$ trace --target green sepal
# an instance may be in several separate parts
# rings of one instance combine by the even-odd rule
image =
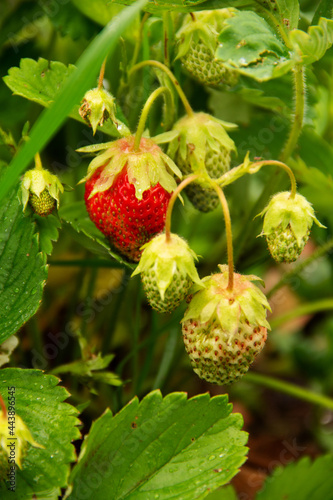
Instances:
[[[93,159],[89,165],[87,174],[85,178],[80,181],[83,182],[90,178],[100,167],[103,167],[100,177],[96,182],[93,190],[90,195],[90,198],[99,192],[103,192],[111,187],[117,175],[125,168],[127,169],[128,177],[129,182],[134,185],[136,198],[141,200],[144,192],[158,183],[168,192],[174,191],[177,185],[172,173],[181,179],[182,175],[181,172],[174,162],[163,152],[153,139],[147,138],[142,138],[138,149],[134,149],[135,136],[130,136],[107,144],[110,146],[105,150],[98,146],[102,152]]]
[[[307,201],[305,197],[297,193],[293,198],[290,192],[283,192],[275,194],[269,203],[259,215],[264,216],[264,219],[262,235],[268,236],[275,232],[277,227],[281,226],[283,230],[289,225],[296,239],[298,246],[300,247],[303,239],[311,228],[314,221],[319,227],[326,227],[322,225],[315,216],[314,210],[311,204]]]
[[[27,171],[24,175],[22,179],[20,192],[20,196],[23,207],[23,211],[25,210],[28,202],[31,195],[35,195],[39,197],[45,189],[50,195],[57,203],[57,208],[59,208],[59,195],[64,192],[64,188],[57,176],[42,168],[35,168]]]
[[[239,327],[240,321],[248,320],[251,325],[263,327],[270,329],[270,326],[266,319],[266,314],[267,310],[271,310],[268,302],[262,291],[255,285],[251,282],[261,279],[253,275],[243,276],[234,272],[234,286],[232,292],[228,288],[228,268],[225,264],[220,266],[221,273],[210,276],[203,279],[204,289],[198,291],[194,294],[182,321],[183,322],[191,319],[198,320],[202,323],[209,321],[216,321],[224,331],[228,333],[232,336],[236,333]]]
[[[165,144],[170,142],[179,136],[179,132],[176,130],[170,130],[170,131],[162,133],[158,135],[153,137],[154,142],[157,144]]]
[[[153,269],[156,277],[156,284],[162,300],[164,300],[164,296],[167,289],[172,282],[173,278],[178,270],[183,276],[188,275],[196,285],[203,287],[194,263],[197,257],[193,250],[190,248],[186,241],[175,234],[171,234],[169,242],[166,239],[166,235],[163,233],[156,236],[142,247],[143,251],[140,261],[132,276],[144,273]]]

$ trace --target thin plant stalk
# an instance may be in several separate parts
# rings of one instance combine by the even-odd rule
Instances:
[[[289,176],[291,184],[291,193],[290,198],[294,198],[296,194],[297,190],[297,186],[295,177],[293,172],[290,167],[289,167],[284,163],[280,161],[274,160],[264,160],[262,161],[253,163],[252,166],[255,167],[266,166],[273,165],[271,166],[276,166],[283,169]]]
[[[151,108],[155,100],[162,94],[166,92],[170,92],[167,87],[160,87],[154,91],[149,97],[146,102],[141,113],[135,137],[134,146],[134,150],[138,150],[139,148],[142,135],[145,129],[147,119]]]
[[[227,201],[223,192],[221,188],[215,183],[213,183],[213,187],[217,194],[219,198],[222,208],[224,216],[225,222],[226,233],[227,245],[228,271],[228,283],[227,290],[232,291],[234,283],[234,264],[233,253],[232,230],[230,213]]]
[[[171,219],[173,207],[176,200],[181,191],[189,184],[201,176],[198,174],[193,174],[183,180],[177,187],[170,198],[166,214],[165,227],[166,241],[170,243],[171,237]]]
[[[38,153],[36,153],[34,157],[35,163],[35,168],[38,170],[43,170],[40,154]]]
[[[292,127],[286,144],[282,152],[280,157],[281,161],[287,161],[292,154],[297,144],[300,135],[302,130],[304,118],[305,110],[305,67],[301,64],[296,64],[294,68],[295,100],[295,107],[294,122]]]
[[[169,77],[173,84],[183,104],[186,112],[189,116],[193,116],[194,113],[185,94],[180,86],[179,82],[169,68],[161,62],[152,60],[146,60],[139,63],[132,67],[129,73],[129,76],[134,72],[144,67],[149,66],[156,67],[160,69],[166,73]]]
[[[285,323],[296,318],[303,316],[333,309],[333,299],[329,298],[303,304],[298,307],[292,309],[292,310],[280,315],[270,321],[272,329],[276,328]]]
[[[98,84],[98,88],[99,90],[103,89],[103,83],[104,79],[105,71],[106,62],[107,58],[105,58],[102,64],[99,75]]]
[[[282,381],[278,379],[264,375],[252,372],[248,372],[244,378],[244,382],[251,382],[255,384],[263,386],[295,397],[308,402],[333,410],[333,399],[327,397],[321,394],[316,393],[307,389],[302,388],[291,383],[290,382]]]
[[[131,63],[131,67],[135,65],[138,59],[140,50],[142,44],[143,32],[144,26],[146,22],[150,15],[151,14],[146,12],[142,18],[140,25],[138,37],[135,46],[133,56]]]

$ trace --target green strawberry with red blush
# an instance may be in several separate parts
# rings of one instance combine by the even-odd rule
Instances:
[[[136,149],[134,136],[129,136],[101,146],[92,146],[89,150],[106,149],[94,159],[90,164],[86,178],[85,201],[89,216],[96,226],[110,241],[115,248],[132,261],[139,261],[141,253],[141,247],[164,228],[167,207],[172,193],[176,187],[176,183],[173,173],[181,178],[181,172],[173,162],[152,139],[142,138]],[[87,147],[80,150],[87,151]]]

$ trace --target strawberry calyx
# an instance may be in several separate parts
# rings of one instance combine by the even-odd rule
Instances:
[[[235,143],[228,135],[227,130],[232,130],[238,127],[234,124],[222,121],[206,113],[199,112],[189,116],[185,116],[176,122],[173,128],[180,134],[169,143],[168,154],[171,158],[177,158],[189,165],[192,172],[199,172],[203,173],[203,179],[207,175],[206,166],[206,156],[208,150],[220,152],[222,148],[226,154],[226,170],[229,170],[230,153],[236,150]]]
[[[257,276],[251,275],[241,275],[234,272],[234,285],[232,290],[228,290],[228,266],[224,265],[219,266],[221,272],[203,279],[204,289],[196,292],[193,296],[182,322],[192,319],[198,320],[202,323],[214,320],[218,323],[222,330],[230,335],[231,339],[237,333],[240,322],[248,321],[251,325],[263,327],[270,329],[270,325],[266,319],[266,310],[271,310],[268,301],[264,294],[252,281],[260,280]]]
[[[142,199],[143,193],[158,183],[169,193],[175,190],[177,185],[172,173],[181,179],[182,176],[181,171],[169,157],[161,149],[152,139],[142,137],[138,148],[134,148],[135,136],[129,136],[106,144],[106,150],[96,156],[89,165],[87,175],[81,182],[85,181],[94,175],[97,169],[103,167],[100,175],[94,186],[89,198],[100,192],[108,190],[113,184],[116,178],[122,171],[126,167],[129,183],[134,185],[135,189],[135,195],[138,200]]]

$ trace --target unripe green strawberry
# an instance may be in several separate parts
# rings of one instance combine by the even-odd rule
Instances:
[[[175,234],[170,234],[170,240],[166,239],[166,235],[163,233],[154,237],[151,241],[144,245],[142,255],[139,263],[132,276],[141,273],[141,277],[143,285],[148,301],[152,308],[160,312],[171,312],[185,299],[193,283],[201,286],[201,282],[194,264],[194,260],[197,259],[196,254],[191,250],[186,241]]]
[[[181,59],[183,65],[192,76],[204,84],[213,85],[224,84],[230,86],[234,86],[238,80],[238,74],[224,66],[223,62],[215,58],[215,52],[218,46],[218,36],[224,25],[225,20],[233,16],[235,11],[234,9],[218,9],[216,10],[199,12],[195,14],[195,20],[189,15],[185,17],[182,27],[177,33],[178,47],[178,53],[177,58]]]
[[[267,336],[267,331],[270,327],[266,319],[266,310],[270,308],[265,296],[261,291],[252,281],[260,279],[255,276],[243,276],[234,272],[234,286],[232,292],[228,288],[228,266],[219,266],[221,272],[206,278],[202,280],[205,288],[196,292],[193,297],[182,321],[182,331],[186,350],[190,358],[192,366],[198,376],[210,382],[221,385],[231,383],[246,373],[252,363],[264,346]]]
[[[201,173],[202,177],[189,185],[184,189],[192,203],[199,211],[206,212],[213,210],[218,205],[218,197],[212,188],[209,179],[217,179],[230,169],[231,153],[236,150],[234,142],[229,136],[226,131],[237,127],[230,123],[224,122],[206,113],[199,112],[192,115],[183,117],[175,123],[173,130],[178,131],[178,136],[170,142],[169,146],[168,153],[174,160],[184,175],[188,175],[192,173]]]
[[[293,198],[290,192],[281,192],[272,197],[270,202],[260,215],[264,216],[263,230],[261,234],[265,235],[269,250],[276,263],[285,262],[289,263],[295,261],[300,255],[309,237],[311,227],[314,221],[319,227],[324,227],[315,217],[312,205],[301,195],[297,193]]]
[[[26,172],[22,178],[21,187],[21,198],[24,211],[29,201],[29,203],[34,211],[38,216],[47,216],[52,212],[56,205],[59,207],[59,196],[64,190],[63,186],[57,177],[57,176],[44,169],[40,166]]]

